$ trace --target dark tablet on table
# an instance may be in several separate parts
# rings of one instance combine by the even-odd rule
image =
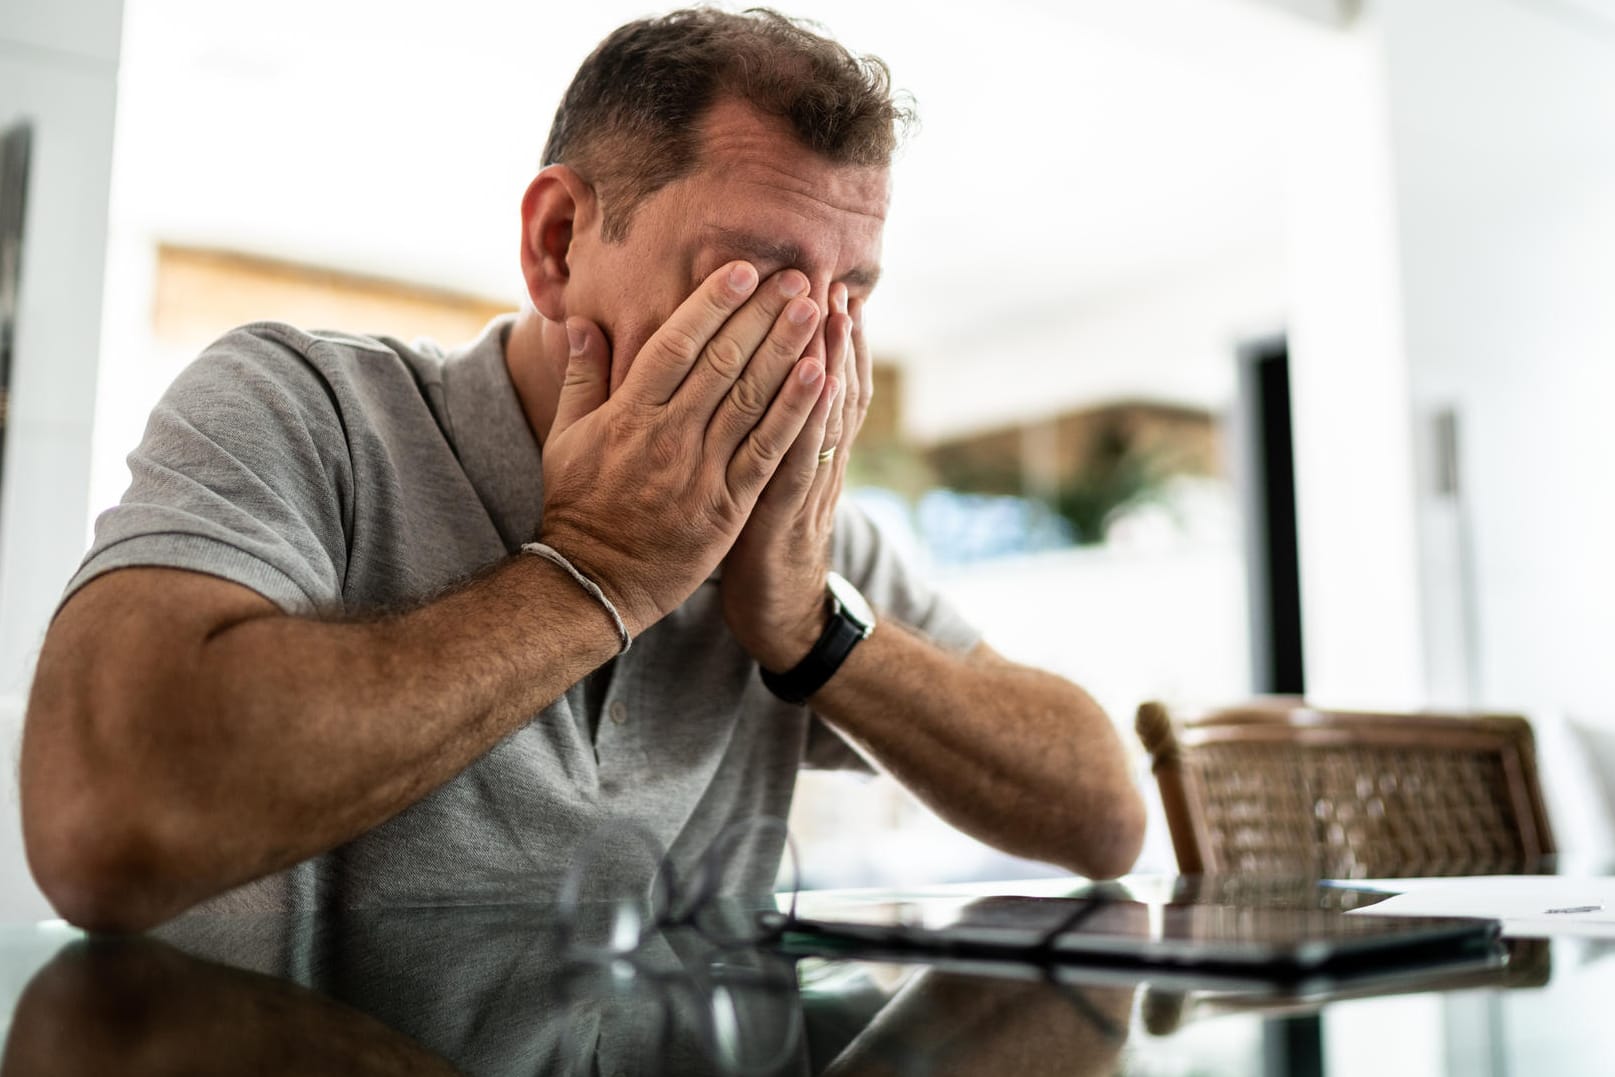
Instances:
[[[1249,975],[1282,979],[1483,956],[1496,951],[1500,925],[1491,919],[1354,917],[1337,909],[1196,901],[1153,903],[1114,896],[1097,887],[1092,894],[1068,897],[940,897],[895,901],[805,901],[789,927],[785,948],[808,952],[925,952],[955,956],[1141,967]]]

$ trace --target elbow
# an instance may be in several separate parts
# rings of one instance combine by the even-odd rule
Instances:
[[[1099,880],[1116,878],[1131,870],[1142,850],[1145,828],[1146,812],[1142,797],[1134,786],[1128,785],[1105,807],[1089,817],[1094,821],[1084,829],[1086,839],[1080,849],[1075,850],[1066,866],[1084,877]]]
[[[173,877],[159,843],[153,840],[148,829],[133,820],[134,813],[116,813],[86,802],[82,796],[72,806],[31,804],[24,798],[24,837],[29,866],[42,893],[61,917],[86,931],[101,933],[138,933],[156,926],[183,910],[190,902],[177,900]]]
[[[186,836],[177,812],[165,809],[150,780],[150,769],[137,763],[126,746],[90,735],[89,729],[116,729],[129,723],[90,713],[87,700],[42,692],[37,685],[25,723],[19,771],[21,820],[27,864],[40,890],[61,918],[90,932],[131,933],[144,931],[178,914],[201,896],[185,885],[179,838]]]

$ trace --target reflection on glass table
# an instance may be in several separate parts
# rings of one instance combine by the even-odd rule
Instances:
[[[1329,989],[1279,992],[1079,961],[1037,963],[859,953],[808,957],[716,942],[693,925],[644,932],[622,952],[569,940],[554,906],[490,906],[332,911],[311,917],[191,915],[143,939],[90,939],[64,928],[0,927],[0,1029],[7,1029],[0,1075],[193,1073],[611,1074],[1254,1074],[1264,1070],[1263,1029],[1296,1012],[1321,1014],[1327,1074],[1601,1074],[1615,1053],[1615,1030],[1604,1015],[1615,981],[1609,943],[1570,939],[1511,945],[1508,963],[1464,970],[1362,977]],[[1125,890],[1147,918],[1167,923],[1166,907],[1261,892],[1268,901],[1338,903],[1358,900],[1287,883],[1138,880]],[[960,892],[849,895],[844,900],[871,903]],[[1076,882],[1016,887],[1023,894],[1072,893]]]
[[[1030,1072],[1112,1072],[1127,1031],[1133,989],[1063,989],[1040,982],[910,969],[889,995],[850,963],[797,963],[756,948],[717,947],[692,929],[674,929],[648,936],[630,956],[578,961],[529,907],[353,913],[289,926],[256,918],[182,920],[155,937],[69,941],[32,979],[17,1005],[0,1073],[19,1075],[200,1072],[330,1074],[521,1073],[583,1075],[978,1073],[1020,1063],[1030,1051],[1043,1061]]]

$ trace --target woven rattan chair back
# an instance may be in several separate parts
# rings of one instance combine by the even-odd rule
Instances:
[[[1530,723],[1521,717],[1351,713],[1316,710],[1296,700],[1271,701],[1175,719],[1161,703],[1145,703],[1137,714],[1137,732],[1150,753],[1180,870],[1185,873],[1287,875],[1320,878],[1362,878],[1528,871],[1555,849],[1541,795]]]

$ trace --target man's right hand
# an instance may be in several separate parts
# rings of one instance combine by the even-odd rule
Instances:
[[[682,603],[715,568],[733,543],[760,493],[805,425],[826,423],[834,388],[819,360],[802,356],[821,317],[803,274],[787,268],[760,285],[755,267],[740,260],[722,267],[705,280],[641,349],[617,392],[608,396],[610,357],[600,329],[581,317],[567,320],[572,353],[543,455],[544,503],[540,540],[567,556],[611,598],[632,635],[637,635]]]

